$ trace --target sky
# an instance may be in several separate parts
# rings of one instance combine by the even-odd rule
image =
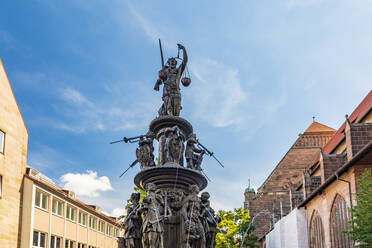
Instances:
[[[192,81],[190,87],[182,87],[182,117],[190,121],[200,141],[207,147],[226,165],[224,169],[207,156],[202,164],[211,181],[206,190],[210,192],[212,207],[225,210],[243,206],[243,193],[250,179],[253,188],[259,187],[301,133],[311,124],[313,115],[321,123],[337,129],[352,111],[371,89],[372,71],[372,0],[343,0],[181,1],[80,0],[70,1],[40,0],[3,1],[0,10],[0,55],[29,132],[28,157],[27,164],[49,177],[59,186],[75,191],[78,198],[90,204],[99,205],[107,214],[120,215],[134,187],[133,178],[140,168],[131,169],[122,178],[118,177],[135,158],[136,144],[108,144],[125,136],[134,136],[146,133],[151,120],[155,118],[161,103],[161,93],[152,90],[161,64],[157,40],[161,37],[165,58],[176,56],[178,42],[185,46],[189,55],[188,67]]]

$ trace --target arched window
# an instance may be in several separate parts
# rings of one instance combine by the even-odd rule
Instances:
[[[349,213],[347,205],[343,197],[339,195],[336,195],[332,206],[330,219],[331,239],[332,248],[348,248],[353,247],[353,244],[349,237],[349,236],[346,232],[349,228]]]
[[[313,215],[310,226],[310,248],[325,248],[324,241],[324,230],[321,218],[317,212],[314,212]]]

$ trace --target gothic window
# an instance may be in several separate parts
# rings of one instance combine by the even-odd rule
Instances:
[[[324,230],[321,218],[317,212],[314,212],[311,222],[310,229],[310,248],[325,248],[324,241]]]
[[[353,247],[352,241],[350,240],[349,235],[344,232],[348,231],[349,219],[349,213],[347,205],[343,197],[339,195],[336,195],[331,211],[330,223],[331,239],[332,248],[348,248]]]

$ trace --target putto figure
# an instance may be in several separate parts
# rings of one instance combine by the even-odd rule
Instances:
[[[141,238],[142,238],[141,230],[142,220],[141,215],[137,215],[137,210],[139,207],[140,194],[138,193],[132,193],[130,198],[131,204],[129,207],[127,211],[127,215],[124,221],[124,226],[125,232],[124,236],[125,242],[125,247],[128,248],[142,248]]]
[[[185,199],[184,207],[182,213],[185,223],[185,233],[184,237],[185,239],[186,247],[195,248],[205,248],[206,246],[205,234],[203,226],[201,219],[201,211],[202,205],[201,201],[198,196],[199,191],[199,187],[196,185],[189,185],[189,195]]]
[[[181,108],[181,102],[180,83],[180,79],[186,67],[188,58],[185,47],[181,44],[177,44],[179,50],[182,50],[183,54],[182,64],[177,68],[177,60],[173,57],[168,59],[167,64],[168,65],[164,65],[162,51],[161,49],[162,61],[162,69],[159,73],[159,77],[154,87],[155,91],[159,91],[159,86],[164,83],[163,90],[163,97],[162,95],[163,104],[158,112],[160,116],[168,115],[173,116],[179,116]],[[182,82],[184,86],[188,86],[190,82],[186,80]]]
[[[164,146],[165,160],[164,162],[174,162],[179,164],[183,167],[183,160],[184,146],[184,142],[178,126],[175,126],[171,128],[167,128],[165,132],[165,142]]]
[[[153,153],[154,151],[153,143],[154,135],[150,130],[145,137],[141,137],[139,141],[139,146],[136,150],[136,154],[137,160],[133,163],[137,162],[136,161],[140,163],[141,169],[148,167],[153,167],[155,166],[154,157]]]
[[[164,204],[163,199],[161,195],[156,193],[156,186],[152,183],[148,183],[146,186],[147,196],[143,198],[140,208],[137,210],[137,214],[139,215],[143,214],[142,232],[143,236],[142,240],[143,248],[163,248],[163,242],[162,238],[163,234],[163,224]]]
[[[196,136],[195,134],[191,134],[189,138],[187,140],[185,155],[187,164],[187,168],[195,169],[200,171],[201,169],[201,165],[203,158],[203,154],[204,156],[205,152],[203,149],[199,149],[194,145],[197,143]]]
[[[220,221],[220,219],[215,217],[215,212],[210,206],[210,200],[209,202],[210,194],[207,192],[203,192],[200,198],[202,205],[201,215],[203,220],[203,225],[206,237],[206,248],[214,248],[216,244],[215,237],[216,239],[216,235],[219,231],[217,228],[217,226]]]

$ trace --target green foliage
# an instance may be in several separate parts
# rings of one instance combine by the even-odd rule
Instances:
[[[139,202],[141,202],[144,197],[146,196],[147,192],[137,187],[134,187],[134,191],[138,193],[140,193],[140,198]],[[130,197],[127,201],[125,208],[127,210],[131,203],[130,199]],[[126,216],[125,214],[118,217],[119,221],[120,219],[124,219]]]
[[[357,243],[356,247],[372,247],[372,181],[371,168],[363,174],[360,180],[358,180],[359,190],[356,195],[357,205],[353,207],[353,216],[354,226],[352,226],[350,232],[352,239]]]
[[[232,211],[226,211],[220,210],[217,215],[221,220],[218,227],[222,232],[217,234],[216,239],[216,248],[240,248],[241,244],[244,239],[243,248],[254,248],[259,247],[256,245],[257,237],[251,233],[254,229],[253,225],[250,225],[250,218],[247,210],[243,210],[242,208],[235,209]]]

